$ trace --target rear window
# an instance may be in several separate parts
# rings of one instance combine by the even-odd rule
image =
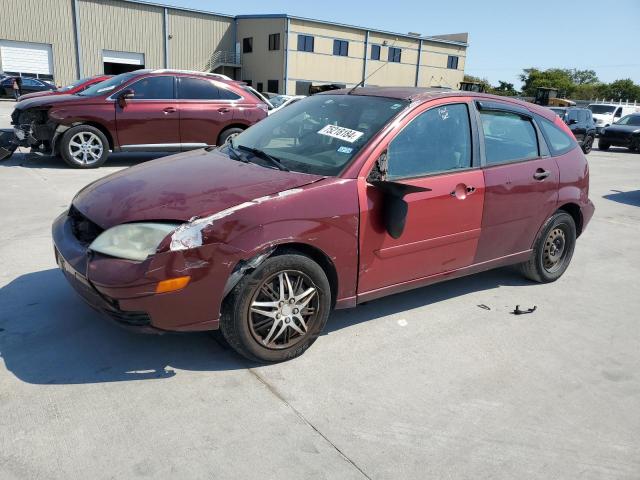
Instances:
[[[595,114],[609,114],[613,113],[616,107],[615,106],[605,105],[589,105],[588,108]]]
[[[185,100],[239,100],[241,97],[234,93],[223,88],[220,88],[210,80],[197,78],[185,77],[181,77],[179,80],[178,91],[178,98]]]
[[[554,156],[563,154],[574,148],[577,144],[572,136],[570,136],[564,131],[551,122],[541,117],[538,117],[538,124],[546,140],[552,155]]]
[[[539,157],[539,150],[536,132],[531,120],[515,113],[500,111],[482,111],[481,116],[482,125],[484,136],[486,161],[488,165],[513,162]]]

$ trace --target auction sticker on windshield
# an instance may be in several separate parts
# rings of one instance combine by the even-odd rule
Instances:
[[[335,125],[327,125],[317,132],[319,134],[335,138],[351,143],[353,143],[359,139],[364,133],[362,132]]]

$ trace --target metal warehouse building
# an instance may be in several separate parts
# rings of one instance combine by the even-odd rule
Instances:
[[[457,88],[463,79],[468,34],[425,36],[417,34],[401,34],[281,14],[231,16],[130,0],[3,0],[3,14],[0,18],[0,72],[51,79],[60,86],[76,79],[101,73],[116,74],[140,68],[169,68],[214,71],[250,83],[259,90],[291,94],[307,94],[311,85],[335,84],[353,86],[369,74],[368,85],[436,86]]]

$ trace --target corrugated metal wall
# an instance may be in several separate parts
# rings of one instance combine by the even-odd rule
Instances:
[[[57,84],[66,84],[76,79],[76,56],[73,29],[73,21],[72,2],[68,0],[33,0],[7,1],[3,0],[0,4],[0,40],[12,40],[48,44],[52,45],[54,78]]]
[[[169,21],[168,34],[172,37],[169,41],[169,68],[201,70],[213,52],[217,50],[235,51],[233,32],[233,19],[220,16],[215,16],[183,11],[168,9]]]
[[[137,53],[143,53],[145,57],[145,68],[164,68],[164,11],[161,7],[124,2],[116,0],[80,0],[79,5],[80,36],[83,70],[83,76],[92,75],[104,72],[102,57],[103,49]]]

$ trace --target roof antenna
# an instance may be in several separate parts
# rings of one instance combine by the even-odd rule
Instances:
[[[365,77],[357,84],[353,87],[347,92],[347,95],[349,95],[359,87],[364,85],[369,78],[370,78],[381,69],[386,66],[389,62],[388,58],[384,63],[375,70]],[[398,39],[396,38],[393,43],[389,46],[389,48],[393,48]]]

